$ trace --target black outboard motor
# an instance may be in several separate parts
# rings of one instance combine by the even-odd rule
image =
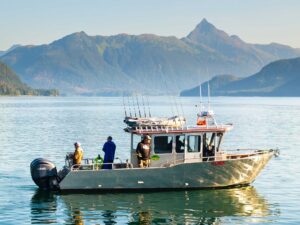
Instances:
[[[43,190],[57,190],[58,188],[58,178],[56,166],[50,161],[46,159],[40,158],[36,158],[38,159],[33,160],[30,165],[32,179],[39,188]]]

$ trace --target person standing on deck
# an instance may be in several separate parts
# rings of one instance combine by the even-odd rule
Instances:
[[[81,147],[81,144],[79,142],[75,142],[74,144],[75,150],[73,156],[73,164],[77,166],[75,166],[76,168],[80,167],[81,162],[83,158],[83,151]]]
[[[110,135],[107,139],[107,141],[104,145],[102,149],[105,154],[104,157],[104,162],[103,169],[112,169],[112,164],[114,160],[115,153],[116,147],[115,143],[112,141],[112,137]],[[110,164],[104,164],[106,163],[112,163]]]
[[[138,143],[136,150],[138,161],[139,166],[140,168],[149,167],[150,165],[150,155],[151,149],[150,145],[151,141],[151,137],[148,135],[146,135],[140,143]]]

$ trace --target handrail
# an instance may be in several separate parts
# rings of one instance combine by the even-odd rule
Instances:
[[[129,169],[133,167],[131,163],[125,162],[127,163],[100,163],[94,162],[94,159],[84,159],[81,161],[88,162],[90,161],[88,160],[92,160],[92,162],[90,165],[89,163],[85,164],[75,164],[71,165],[70,169],[73,170],[85,170],[81,168],[88,167],[89,167],[93,170],[102,170],[102,166],[105,165],[111,165],[112,167],[112,169],[125,169],[121,167],[120,168],[116,168],[116,166],[121,165],[126,166],[125,168]]]
[[[243,149],[244,150],[250,150],[254,151],[252,153],[244,154],[226,154],[226,152],[221,152],[219,155],[213,156],[204,157],[196,159],[190,158],[192,159],[176,159],[178,160],[171,159],[162,163],[158,168],[165,167],[170,167],[181,164],[192,162],[212,162],[229,161],[238,160],[242,158],[245,158],[259,155],[271,152],[274,152],[274,156],[278,156],[279,154],[279,150],[277,149],[262,150],[260,149]],[[97,170],[102,169],[98,166],[102,167],[104,165],[110,165],[112,166],[112,170],[125,169],[131,169],[133,168],[133,164],[128,162],[124,163],[103,163],[100,165],[96,163],[95,163],[92,158],[92,164],[76,164],[71,166],[70,169],[73,170]],[[121,165],[126,167],[119,167],[121,168],[116,167],[117,165]],[[83,161],[89,162],[89,159],[84,159]],[[242,150],[238,149],[234,151],[237,151]],[[139,170],[139,167],[134,168]],[[84,169],[84,167],[86,167],[89,169]],[[105,170],[111,170],[109,169],[104,169]],[[155,167],[151,167],[149,168],[153,168]],[[225,156],[225,158],[222,157]],[[235,150],[230,150],[233,151]]]
[[[279,149],[264,149],[248,148],[239,148],[235,149],[222,149],[222,152],[227,152],[242,151],[251,151],[255,152],[268,151],[279,151]]]

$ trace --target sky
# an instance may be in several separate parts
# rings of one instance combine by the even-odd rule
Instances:
[[[28,45],[48,44],[69,34],[80,31],[84,31],[89,35],[113,35],[121,33],[134,34],[151,33],[166,36],[175,36],[179,38],[186,36],[204,17],[220,29],[228,33],[237,35],[245,41],[251,43],[260,43],[264,44],[274,42],[285,44],[295,47],[300,48],[300,0],[294,0],[0,0],[0,50],[5,50],[15,44]]]

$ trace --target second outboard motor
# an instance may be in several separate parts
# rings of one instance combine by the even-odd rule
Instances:
[[[30,165],[31,174],[32,178],[35,183],[40,189],[47,190],[57,190],[58,188],[58,178],[56,166],[50,161],[46,159],[40,158],[36,158],[38,159],[33,160]]]

